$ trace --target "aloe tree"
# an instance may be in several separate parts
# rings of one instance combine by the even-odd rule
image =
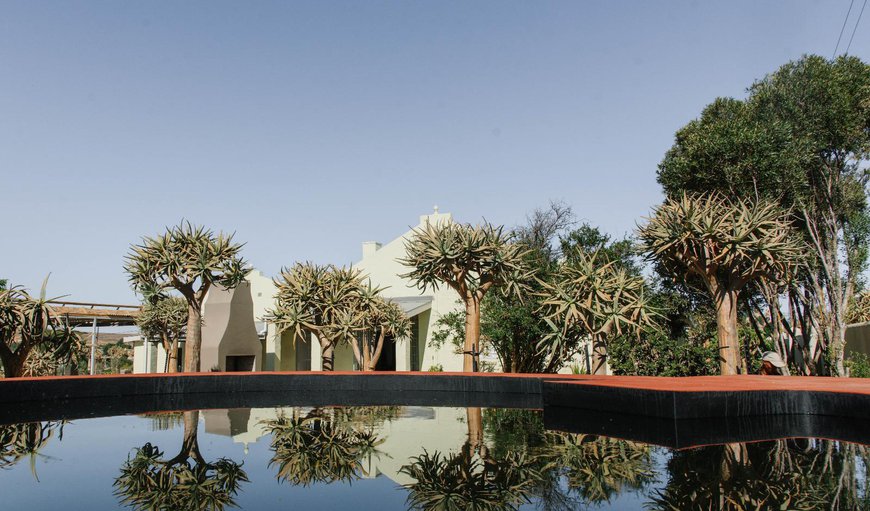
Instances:
[[[720,371],[723,375],[740,373],[740,347],[738,335],[738,309],[741,292],[752,282],[781,282],[787,280],[801,260],[803,248],[793,235],[787,214],[772,202],[729,199],[717,194],[705,194],[694,196],[684,195],[680,198],[668,200],[656,209],[646,225],[641,226],[638,231],[650,259],[658,264],[667,274],[704,288],[710,295],[715,305],[720,353]]]
[[[366,306],[376,299],[379,289],[365,284],[362,272],[358,269],[315,264],[308,262],[296,264],[290,268],[282,270],[280,276],[274,280],[277,290],[275,307],[267,313],[266,320],[276,325],[280,332],[293,331],[295,343],[313,334],[321,345],[322,367],[325,372],[333,370],[333,357],[335,348],[342,343],[349,343],[357,350],[355,335],[366,328]]]
[[[366,328],[361,345],[362,353],[356,347],[355,342],[353,345],[359,366],[365,371],[373,371],[379,360],[387,337],[400,338],[406,337],[410,334],[411,322],[402,309],[397,304],[381,298],[376,298],[367,308],[365,318]]]
[[[183,334],[188,321],[188,305],[185,299],[173,296],[158,295],[146,302],[136,320],[137,325],[144,336],[148,338],[155,338],[159,340],[166,354],[166,365],[163,372],[172,373],[177,372],[178,366],[178,354],[179,342]]]
[[[39,297],[31,297],[22,287],[14,286],[0,291],[0,359],[3,365],[4,373],[7,378],[21,377],[24,373],[26,362],[34,351],[39,350],[53,358],[64,359],[68,357],[78,335],[59,317],[48,303],[50,301],[46,296],[47,278],[43,283]]]
[[[62,439],[64,422],[48,422],[19,423],[0,426],[0,469],[6,469],[15,465],[25,457],[29,459],[31,473],[38,482],[38,476],[36,470],[36,459],[42,449],[46,446],[53,435],[57,433],[58,439]]]
[[[413,232],[410,238],[405,241],[406,257],[399,261],[412,269],[401,277],[410,279],[422,291],[429,289],[437,290],[441,285],[446,285],[456,291],[465,307],[465,331],[463,371],[472,372],[479,361],[481,303],[486,294],[494,288],[502,288],[503,292],[521,294],[522,284],[530,272],[524,265],[525,248],[522,244],[512,242],[501,226],[496,227],[487,223],[475,226],[450,222],[429,223]]]
[[[615,261],[601,262],[597,252],[576,251],[556,271],[552,281],[543,283],[545,299],[542,305],[546,320],[554,331],[542,340],[540,347],[551,352],[551,357],[561,354],[558,358],[565,359],[585,341],[591,341],[591,374],[608,374],[607,349],[608,341],[617,336],[640,333],[643,329],[654,326],[653,315],[644,291],[645,284],[642,277],[630,274],[626,269],[617,265]]]
[[[144,237],[141,244],[133,245],[125,258],[125,270],[135,291],[146,297],[174,288],[185,298],[188,309],[188,319],[186,332],[184,370],[190,372],[200,371],[202,304],[208,292],[214,285],[231,290],[242,282],[249,269],[240,255],[242,245],[233,242],[233,235],[215,234],[209,229],[183,221],[180,225],[168,228],[164,233],[155,237]]]

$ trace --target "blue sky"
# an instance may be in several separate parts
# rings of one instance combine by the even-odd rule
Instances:
[[[6,2],[0,3],[0,184],[3,225],[0,276],[34,289],[51,272],[50,292],[88,301],[134,302],[121,266],[129,244],[183,218],[235,233],[251,263],[269,275],[299,259],[347,264],[359,259],[360,241],[393,239],[436,204],[459,219],[517,225],[528,211],[555,198],[571,203],[579,217],[620,236],[662,199],[654,173],[675,132],[717,96],[741,97],[753,80],[806,53],[832,54],[850,1],[642,2],[158,2]],[[870,60],[870,12],[866,12],[849,53]],[[857,12],[853,12],[844,39],[848,40]]]

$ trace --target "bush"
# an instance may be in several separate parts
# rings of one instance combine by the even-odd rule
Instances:
[[[849,376],[853,378],[870,378],[870,357],[862,353],[851,353],[845,363],[845,364],[849,372]]]
[[[620,375],[647,376],[694,376],[719,374],[717,346],[712,342],[699,343],[684,339],[675,339],[661,333],[651,333],[638,339],[625,337],[614,340],[609,346],[609,358],[613,374]]]

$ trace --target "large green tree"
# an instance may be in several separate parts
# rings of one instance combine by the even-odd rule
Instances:
[[[173,288],[179,292],[187,302],[188,316],[184,354],[184,370],[188,372],[200,371],[202,312],[203,302],[209,290],[215,285],[225,289],[233,289],[241,283],[249,270],[241,256],[242,244],[234,243],[232,234],[214,233],[204,227],[182,221],[180,225],[168,228],[164,233],[155,237],[144,237],[142,243],[133,245],[125,258],[125,270],[135,291],[146,297],[153,296]]]
[[[720,354],[720,368],[723,375],[741,373],[740,344],[738,334],[738,312],[740,295],[750,283],[763,280],[777,282],[787,280],[802,256],[802,246],[795,240],[786,215],[777,205],[764,201],[730,200],[716,194],[709,194],[692,197],[685,195],[678,199],[670,199],[657,208],[647,223],[639,228],[638,232],[650,259],[655,262],[668,274],[703,287],[709,294],[715,306]]]
[[[659,166],[658,178],[669,198],[678,198],[684,193],[721,192],[727,196],[772,200],[793,213],[791,220],[810,246],[810,257],[788,286],[761,286],[745,296],[757,295],[761,299],[750,301],[754,318],[762,320],[772,339],[791,338],[790,346],[779,348],[797,370],[805,374],[841,374],[846,317],[851,296],[862,285],[861,276],[867,265],[867,250],[870,225],[865,189],[867,178],[866,162],[870,151],[870,66],[855,57],[841,57],[831,61],[818,56],[806,56],[785,65],[751,86],[746,100],[718,99],[704,110],[700,118],[691,122],[676,133],[675,143]]]
[[[405,244],[407,256],[400,261],[412,269],[401,277],[408,278],[422,290],[433,289],[446,285],[457,292],[465,307],[465,332],[463,370],[470,373],[479,363],[481,316],[481,303],[489,291],[500,288],[507,293],[519,293],[522,285],[528,278],[529,271],[524,264],[526,249],[522,244],[512,242],[511,236],[505,233],[503,228],[486,223],[476,226],[451,222],[435,222],[415,230]]]

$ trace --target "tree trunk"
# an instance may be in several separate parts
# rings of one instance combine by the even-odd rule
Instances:
[[[167,353],[167,366],[166,373],[178,373],[178,340],[177,338],[172,341],[170,348]]]
[[[363,346],[363,354],[362,371],[371,371],[373,365],[371,361],[372,360],[369,334],[367,333],[363,339],[362,348]]]
[[[385,340],[385,332],[383,328],[379,334],[377,344],[374,352],[369,362],[369,371],[374,371],[377,364],[381,355],[383,347]]]
[[[18,354],[13,354],[10,356],[3,356],[2,360],[5,378],[15,378],[22,377],[24,370],[23,368],[26,357],[15,356]]]
[[[607,375],[608,373],[607,347],[606,340],[600,336],[594,336],[592,341],[591,374],[596,375]]]
[[[467,408],[466,410],[468,433],[468,443],[475,452],[483,445],[483,432],[482,409],[478,407],[474,407],[472,408]]]
[[[480,349],[480,299],[473,297],[466,300],[465,335],[463,363],[463,372],[474,372],[475,365],[479,365],[479,354],[477,353]]]
[[[725,290],[720,293],[716,301],[717,317],[717,329],[719,346],[720,370],[720,375],[731,375],[740,374],[740,356],[738,332],[738,292]]]
[[[202,322],[202,315],[200,306],[196,303],[189,303],[188,310],[188,319],[184,355],[184,372],[200,372]]]
[[[325,342],[321,341],[321,351],[322,367],[322,371],[334,371],[334,344],[330,341]]]

